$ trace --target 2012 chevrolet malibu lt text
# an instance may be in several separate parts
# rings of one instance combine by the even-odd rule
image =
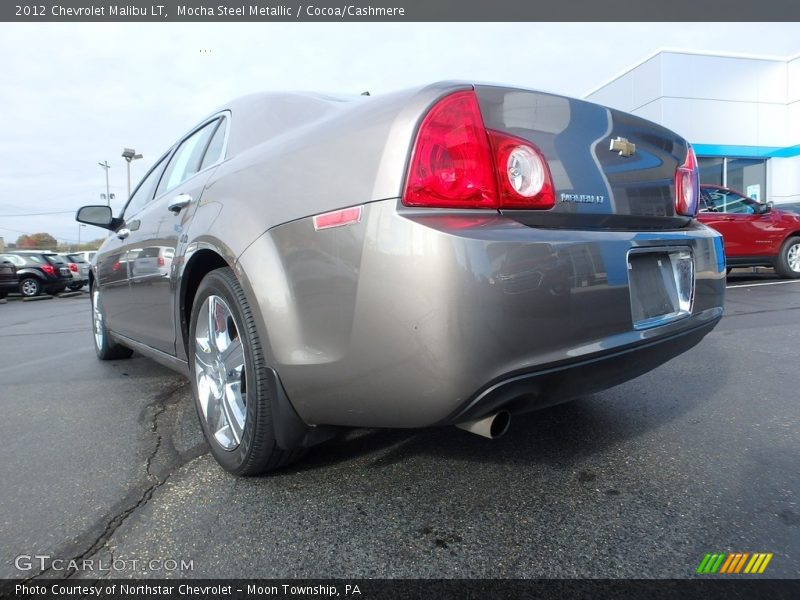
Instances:
[[[346,98],[307,94],[259,94],[236,100],[201,122],[155,162],[118,217],[106,206],[81,207],[77,219],[112,231],[98,252],[90,277],[95,348],[100,359],[124,358],[136,350],[190,377],[202,429],[219,464],[235,474],[255,474],[281,467],[346,426],[418,428],[453,424],[491,438],[503,434],[511,416],[608,388],[645,373],[698,343],[722,317],[726,270],[721,236],[695,220],[700,189],[695,155],[685,140],[669,130],[629,114],[561,96],[508,87],[447,82],[382,96]]]

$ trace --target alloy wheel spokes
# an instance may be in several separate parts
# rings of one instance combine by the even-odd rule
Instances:
[[[221,296],[212,295],[205,299],[199,311],[194,343],[194,365],[199,405],[208,429],[220,445],[227,450],[233,450],[241,441],[246,421],[245,352],[233,314],[225,300]]]
[[[98,348],[102,348],[103,344],[103,316],[99,304],[99,291],[95,290],[92,295],[93,321],[95,342]]]
[[[789,248],[787,255],[787,261],[791,269],[796,272],[800,272],[800,243],[796,243]]]

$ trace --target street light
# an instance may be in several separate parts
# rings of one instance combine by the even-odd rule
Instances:
[[[109,179],[108,170],[111,168],[107,161],[101,162],[103,163],[98,162],[98,165],[105,169],[106,187],[106,195],[100,197],[107,199],[108,204],[110,207],[110,201],[111,197],[109,189]]]
[[[131,191],[131,161],[143,158],[143,154],[137,154],[135,150],[130,148],[124,148],[123,150],[122,157],[126,159],[127,165],[127,172],[128,194],[128,199],[130,199]]]
[[[86,227],[86,225],[84,224],[79,223],[78,226],[78,244],[79,248],[81,244],[81,228]]]

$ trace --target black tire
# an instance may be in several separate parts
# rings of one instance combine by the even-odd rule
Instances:
[[[68,285],[68,289],[72,291],[77,291],[83,288],[84,284],[80,283],[82,284],[70,284]]]
[[[130,358],[133,352],[131,349],[114,341],[110,336],[105,323],[105,318],[102,305],[102,301],[99,289],[92,287],[90,296],[92,304],[92,330],[95,348],[97,357],[101,360],[112,360]]]
[[[7,292],[1,291],[0,292],[0,299],[5,299],[7,296]]]
[[[787,239],[782,246],[777,259],[776,266],[776,270],[779,275],[784,278],[796,279],[800,277],[800,236],[794,236]]]
[[[54,296],[59,294],[65,291],[66,287],[67,286],[62,286],[64,287],[52,288],[48,290],[47,291],[48,294]]]
[[[190,334],[188,348],[190,379],[198,417],[206,440],[214,457],[225,470],[237,475],[248,476],[257,475],[283,467],[296,460],[304,453],[302,449],[287,451],[279,447],[275,439],[274,422],[272,417],[271,374],[267,366],[251,308],[242,287],[229,267],[213,270],[201,281],[194,299],[189,330]],[[206,300],[213,296],[223,299],[230,311],[236,338],[241,343],[244,359],[244,374],[240,386],[244,391],[245,418],[240,440],[234,448],[227,449],[217,440],[204,415],[198,390],[198,374],[195,356],[198,324],[201,320],[201,309],[209,309]]]
[[[20,279],[19,284],[19,288],[20,294],[24,297],[36,297],[41,293],[42,289],[41,282],[36,277],[28,276]]]

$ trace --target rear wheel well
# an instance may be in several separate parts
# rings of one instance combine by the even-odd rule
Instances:
[[[224,258],[212,250],[204,249],[193,254],[186,266],[181,278],[180,305],[180,324],[185,348],[188,353],[189,325],[195,296],[201,281],[209,272],[229,265]]]

